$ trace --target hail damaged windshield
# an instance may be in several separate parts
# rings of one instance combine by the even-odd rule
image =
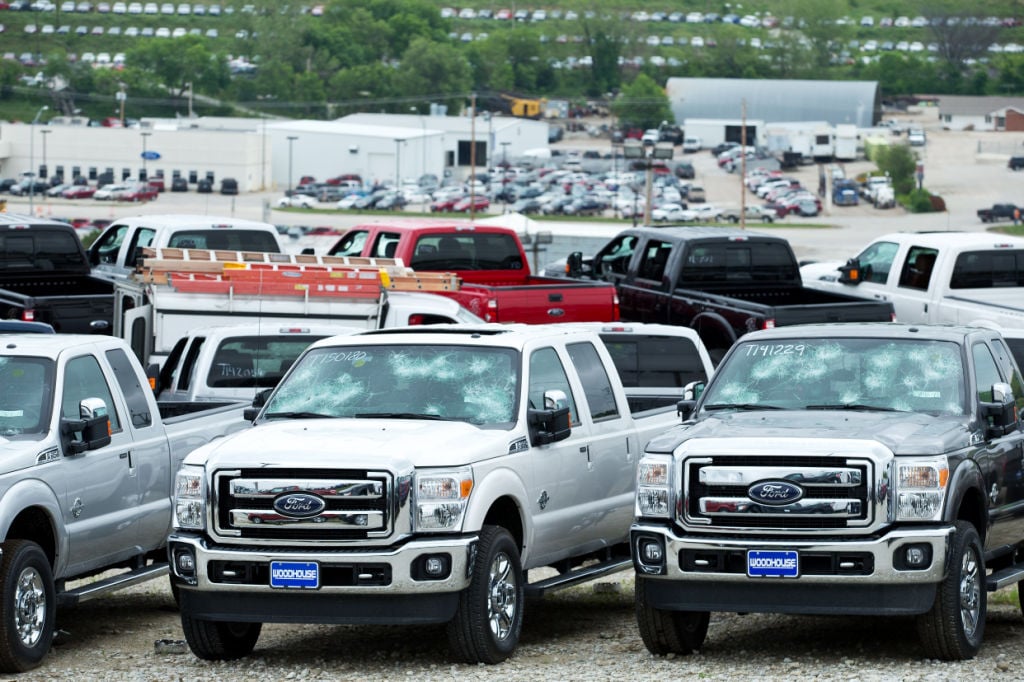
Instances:
[[[453,345],[372,345],[335,347],[313,349],[301,358],[293,371],[275,393],[263,412],[265,419],[322,417],[457,420],[492,428],[511,428],[516,415],[520,364],[517,352],[511,349],[468,347]]]
[[[741,343],[716,372],[717,376],[704,395],[702,409],[706,411],[754,409],[870,410],[919,412],[937,415],[965,415],[965,379],[959,346],[952,343],[935,341],[840,338]]]

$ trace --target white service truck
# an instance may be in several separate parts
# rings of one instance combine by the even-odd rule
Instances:
[[[174,530],[168,543],[174,583],[179,587],[182,625],[191,650],[203,659],[236,659],[253,651],[263,623],[446,624],[450,648],[459,660],[496,664],[512,655],[518,644],[527,594],[539,594],[629,567],[627,539],[632,512],[636,461],[646,441],[677,423],[675,395],[667,406],[632,411],[615,364],[598,333],[572,325],[491,324],[379,330],[319,341],[303,354],[262,406],[253,429],[193,453],[177,475]],[[558,575],[528,581],[529,572],[553,566]],[[639,372],[646,366],[633,355],[623,366]],[[666,391],[678,394],[677,378],[670,377]]]

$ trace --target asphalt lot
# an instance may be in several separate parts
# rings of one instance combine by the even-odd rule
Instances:
[[[928,134],[927,146],[919,149],[925,170],[924,186],[946,199],[947,213],[910,214],[899,208],[880,211],[865,203],[855,207],[834,207],[825,202],[823,214],[816,218],[788,217],[768,230],[789,239],[800,260],[845,260],[878,235],[899,231],[944,230],[984,231],[988,226],[978,220],[975,210],[999,202],[1024,202],[1024,173],[1007,169],[1008,154],[981,154],[983,142],[998,142],[1004,149],[1015,145],[1024,149],[1021,134],[942,130],[937,122],[902,114],[901,120],[920,124]],[[386,220],[394,216],[347,214],[329,210],[279,210],[273,207],[280,194],[259,193],[236,196],[166,192],[154,203],[128,205],[91,200],[69,201],[35,197],[34,210],[41,215],[64,218],[114,218],[138,214],[193,213],[263,220],[277,224],[348,227],[356,224]],[[577,248],[589,253],[631,222],[564,222],[544,220],[538,226],[553,233],[555,242],[536,258],[541,264],[564,256]],[[706,188],[708,201],[723,206],[739,206],[742,187],[738,174],[730,174],[718,168],[708,151],[685,155],[694,164],[697,174],[695,181]],[[564,149],[586,149],[611,150],[608,141],[570,134],[558,146]],[[290,247],[296,251],[308,246],[323,251],[336,239],[331,237],[305,237],[291,242]],[[813,190],[818,185],[818,166],[805,166],[791,173]],[[859,161],[844,165],[847,176],[875,168],[871,162]],[[9,212],[27,212],[27,198],[7,197]],[[747,195],[748,204],[759,200],[751,194]],[[763,229],[761,223],[748,228]]]

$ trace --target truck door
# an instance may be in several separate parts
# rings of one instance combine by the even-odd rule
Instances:
[[[933,315],[931,310],[929,289],[933,278],[933,272],[939,252],[934,248],[910,246],[907,252],[898,276],[892,302],[898,321],[910,323],[926,323],[932,321]]]
[[[617,404],[613,387],[607,372],[610,362],[606,363],[591,342],[567,344],[567,352],[579,378],[584,399],[578,405],[581,420],[590,429],[590,440],[583,453],[586,462],[581,461],[576,485],[573,490],[580,496],[574,503],[579,511],[576,533],[582,541],[594,541],[599,546],[617,533],[624,534],[633,517],[634,495],[634,466],[640,448],[628,404]]]
[[[581,420],[574,394],[559,353],[551,346],[533,350],[529,360],[528,399],[530,408],[543,409],[545,392],[553,390],[562,391],[566,397],[570,411],[572,433],[567,439],[544,445],[532,445],[531,450],[535,463],[531,468],[535,475],[530,483],[530,501],[534,506],[534,537],[531,553],[535,560],[554,555],[565,556],[565,551],[579,544],[582,514],[578,506],[581,499],[597,499],[589,496],[592,477],[587,476],[587,453],[590,442],[588,429]]]
[[[622,318],[634,321],[667,323],[668,303],[670,297],[669,280],[667,276],[666,268],[673,246],[671,242],[649,239],[642,247],[638,257],[634,257],[635,270],[630,273],[631,277],[620,285],[620,307]]]
[[[111,424],[111,442],[107,446],[74,455],[65,452],[63,460],[67,481],[64,518],[70,541],[70,572],[78,572],[126,558],[136,553],[137,516],[135,508],[139,499],[138,478],[134,467],[132,433],[126,425],[121,403],[115,401],[97,358],[92,355],[82,355],[68,360],[65,364],[59,406],[61,416],[66,419],[80,419],[79,403],[86,398],[100,398],[106,404]]]
[[[856,257],[860,267],[858,274],[859,284],[841,287],[841,292],[863,298],[884,301],[889,301],[899,278],[900,265],[904,259],[900,255],[900,244],[896,242],[879,241],[871,244]],[[897,272],[893,273],[895,263]]]
[[[985,545],[991,547],[1016,543],[1024,532],[1024,434],[1019,427],[983,445],[985,455],[978,459],[985,479],[989,501],[991,527]],[[1019,409],[1024,403],[1023,387],[1020,376],[1011,360],[1007,348],[1001,342],[995,341],[991,349],[986,344],[979,342],[972,347],[973,368],[977,390],[977,399],[981,401],[991,401],[991,387],[993,383],[1002,382],[1011,384]]]
[[[153,307],[150,303],[123,311],[123,320],[121,326],[122,337],[130,346],[141,364],[145,366],[153,352],[153,334],[152,330],[153,320]]]

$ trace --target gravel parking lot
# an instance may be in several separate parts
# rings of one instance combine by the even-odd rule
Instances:
[[[275,679],[325,680],[464,679],[568,680],[679,679],[956,680],[1022,679],[1024,621],[1011,591],[990,607],[985,644],[975,661],[946,663],[923,658],[912,619],[715,614],[703,652],[689,657],[652,657],[642,645],[633,616],[633,574],[625,571],[601,582],[577,587],[528,604],[521,649],[513,659],[495,668],[452,663],[447,652],[444,628],[354,627],[267,625],[252,657],[231,664],[198,661],[181,643],[182,633],[166,581],[153,581],[59,614],[60,635],[54,650],[40,668],[12,680],[230,680]],[[923,152],[926,187],[946,198],[948,213],[911,216],[900,209],[881,211],[865,205],[849,208],[828,207],[822,218],[788,219],[780,226],[753,226],[788,238],[801,259],[845,259],[877,235],[895,231],[934,230],[985,230],[974,211],[998,201],[1022,201],[1021,174],[1007,170],[1006,156],[978,154],[979,143],[989,140],[1010,141],[1014,134],[942,131],[935,122],[925,123],[929,141]],[[150,205],[126,207],[89,201],[71,202],[35,201],[44,215],[112,218],[137,213],[198,213],[342,227],[380,218],[329,213],[296,213],[269,209],[277,195],[224,196],[167,193]],[[561,257],[574,248],[602,243],[626,224],[545,222],[540,226],[555,233],[557,242],[541,258],[541,263]],[[690,156],[711,203],[739,205],[739,179],[718,169],[707,151]],[[795,173],[807,186],[817,187],[817,167],[804,167]],[[562,146],[580,149],[608,144],[570,136]],[[297,240],[291,248],[325,247],[333,237]],[[855,162],[845,168],[850,175],[872,167],[868,162]],[[8,211],[27,211],[27,203],[11,198]]]

